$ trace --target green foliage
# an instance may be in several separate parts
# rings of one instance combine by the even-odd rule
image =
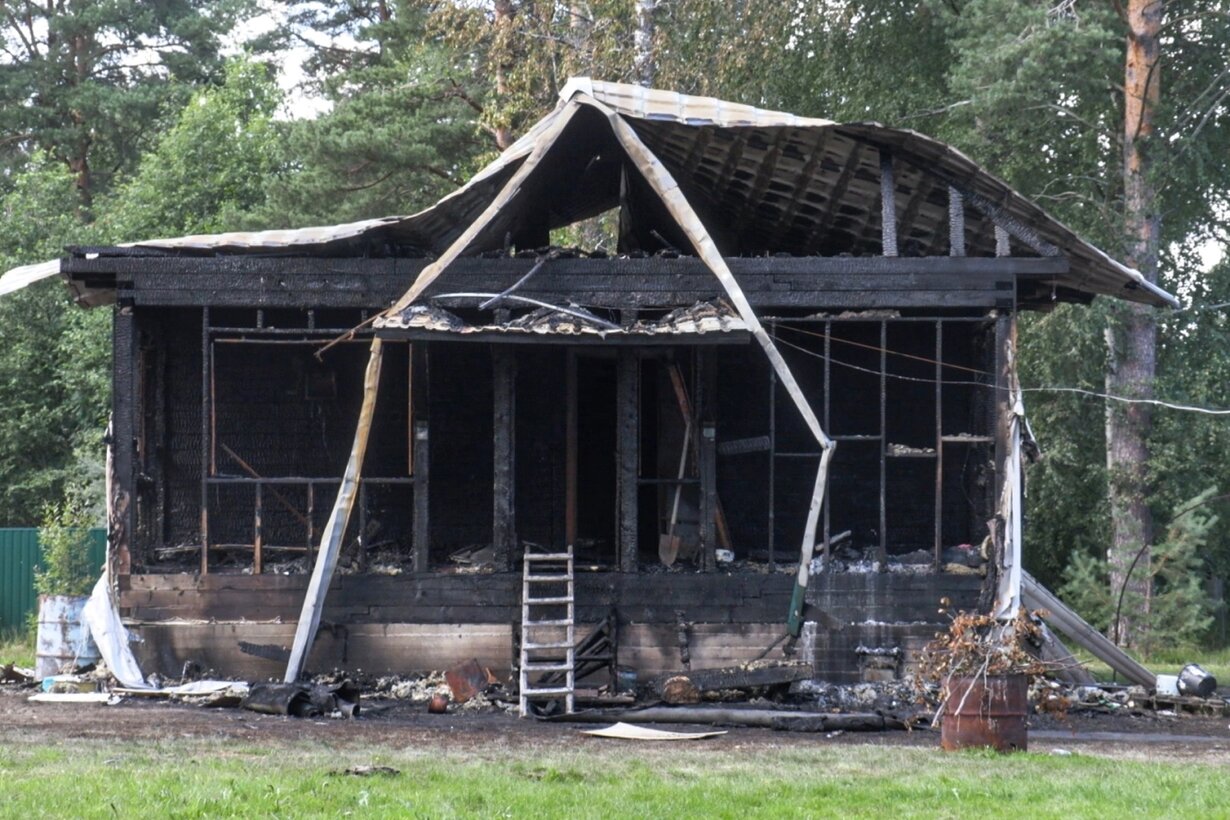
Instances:
[[[0,353],[0,506],[0,521],[5,526],[27,526],[37,519],[39,509],[49,499],[62,496],[69,481],[90,476],[100,480],[100,470],[82,470],[84,456],[101,459],[101,434],[105,427],[110,385],[109,311],[86,312],[71,305],[61,283],[47,281],[0,301],[0,322],[5,328],[5,347]],[[91,441],[98,448],[97,456],[89,452]],[[101,481],[95,482],[101,499]]]
[[[353,38],[355,46],[321,48],[310,62],[311,86],[330,104],[330,110],[319,117],[291,122],[281,143],[282,163],[279,172],[265,179],[269,191],[267,204],[250,218],[255,225],[281,227],[334,223],[411,212],[427,206],[463,183],[480,166],[479,157],[494,145],[478,128],[485,85],[470,78],[473,66],[469,56],[448,50],[427,28],[427,15],[417,2],[397,3],[353,3],[332,8],[306,3],[291,16],[295,26],[309,26],[323,34]]]
[[[1206,575],[1203,555],[1208,536],[1219,520],[1206,506],[1216,495],[1216,488],[1206,490],[1184,505],[1167,529],[1165,540],[1152,546],[1149,558],[1136,565],[1133,578],[1146,577],[1152,591],[1147,602],[1134,589],[1129,589],[1120,597],[1120,590],[1110,588],[1106,563],[1087,553],[1075,553],[1064,575],[1066,580],[1059,592],[1062,598],[1081,613],[1090,623],[1106,631],[1118,611],[1133,613],[1141,633],[1137,648],[1146,659],[1161,651],[1182,647],[1191,648],[1200,644],[1212,622],[1211,606],[1203,587]]]
[[[115,171],[131,167],[156,133],[160,114],[169,106],[180,107],[195,83],[206,82],[218,71],[220,39],[253,5],[247,0],[164,0],[150,3],[139,0],[49,0],[43,3],[26,3],[2,16],[0,38],[7,55],[0,70],[0,160],[10,172],[23,167],[29,154],[39,149],[73,172],[81,207],[88,211],[96,188],[106,187]]]
[[[234,229],[250,212],[264,205],[269,178],[279,169],[279,139],[273,118],[283,98],[266,66],[238,58],[227,63],[222,84],[197,91],[178,114],[170,128],[142,158],[135,173],[107,199],[96,224],[96,232],[107,236],[109,241],[127,241]]]
[[[99,576],[100,568],[92,564],[89,554],[90,536],[89,528],[96,523],[80,499],[68,499],[55,504],[50,504],[44,509],[42,522],[39,528],[39,538],[42,554],[41,566],[35,570],[35,587],[40,595],[56,595],[79,596],[88,594]]]
[[[61,498],[70,479],[92,474],[81,459],[91,459],[90,442],[100,442],[105,426],[110,387],[110,314],[106,311],[85,311],[73,306],[63,284],[49,280],[0,299],[0,327],[4,327],[4,344],[0,349],[0,526],[29,526],[49,500]],[[11,190],[0,202],[6,218],[0,221],[0,264],[5,268],[58,256],[65,245],[86,235],[74,215],[75,196],[72,175],[44,156],[36,155],[28,168],[14,178]]]

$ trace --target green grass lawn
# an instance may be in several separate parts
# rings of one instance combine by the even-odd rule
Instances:
[[[244,745],[197,737],[146,744],[95,740],[5,744],[0,750],[0,813],[7,817],[46,816],[112,817],[321,816],[494,817],[806,817],[829,816],[1010,817],[1225,816],[1225,772],[1209,765],[1118,761],[1085,756],[947,754],[930,748],[836,745],[791,747],[790,743],[730,750],[701,742],[678,744],[637,744],[595,740],[570,750],[520,749],[497,743],[481,750],[328,748],[308,739],[294,744]],[[400,774],[360,777],[336,773],[357,763],[393,766]]]

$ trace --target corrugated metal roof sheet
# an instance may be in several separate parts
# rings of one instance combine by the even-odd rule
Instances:
[[[955,149],[917,132],[869,123],[843,124],[709,98],[575,77],[561,91],[561,104],[469,182],[428,209],[412,215],[301,229],[179,237],[132,243],[136,247],[175,252],[204,253],[301,252],[340,242],[381,239],[441,254],[487,208],[542,139],[558,129],[557,117],[583,109],[615,112],[629,122],[697,210],[725,254],[783,252],[799,255],[876,254],[880,230],[878,167],[880,149],[891,150],[896,164],[897,212],[901,241],[925,256],[947,251],[947,189],[951,184],[966,193],[967,242],[970,255],[989,255],[995,248],[994,221],[1014,220],[1069,258],[1072,267],[1056,284],[1085,293],[1102,294],[1159,305],[1177,305],[1175,298],[1099,250]],[[523,190],[507,204],[510,210],[466,247],[467,254],[499,248],[518,213],[549,212],[554,228],[584,214],[618,204],[618,184],[575,185],[575,166],[556,172],[555,188],[532,196]],[[573,117],[571,153],[607,150],[593,118],[585,124]],[[12,271],[0,280],[0,294],[56,272],[51,263]],[[1014,241],[1014,252],[1033,254],[1028,242]],[[578,196],[588,200],[565,207],[561,201]],[[541,178],[552,162],[534,171]]]

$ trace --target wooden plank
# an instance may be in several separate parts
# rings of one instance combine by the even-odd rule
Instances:
[[[287,683],[297,681],[315,639],[329,586],[340,554],[341,544],[352,510],[368,443],[378,390],[382,356],[382,341],[373,338],[364,383],[364,395],[350,456],[334,507],[322,536],[322,540],[296,629],[294,642],[284,678]]]
[[[649,689],[660,694],[669,677],[684,676],[698,692],[714,691],[724,689],[741,689],[791,683],[813,677],[813,669],[810,663],[794,661],[776,661],[760,665],[734,666],[715,668],[693,669],[676,675],[669,673],[650,682]]]
[[[137,506],[136,424],[141,412],[137,391],[140,376],[137,372],[138,352],[136,322],[132,308],[121,308],[114,313],[112,328],[113,352],[112,362],[113,414],[112,441],[109,449],[113,479],[108,498],[109,564],[126,574],[131,558],[131,549],[136,546]]]
[[[430,263],[426,259],[287,257],[239,255],[208,257],[119,258],[102,256],[95,259],[70,258],[63,261],[66,276],[112,276],[128,278],[135,289],[170,290],[275,290],[289,292],[305,289],[351,291],[369,282],[371,290],[381,292],[421,273]],[[724,260],[732,274],[740,279],[781,274],[807,274],[822,278],[835,275],[962,274],[971,276],[1058,275],[1070,271],[1065,257],[956,257],[810,256],[796,257],[774,256],[770,257],[729,257]],[[704,262],[695,256],[670,257],[556,259],[534,278],[546,281],[581,276],[665,277],[708,274]],[[449,277],[484,277],[498,275],[506,287],[531,269],[535,259],[462,257],[449,267]],[[438,285],[425,292],[439,292]]]
[[[321,671],[336,668],[361,668],[369,674],[422,674],[443,669],[473,658],[500,676],[510,675],[512,633],[509,624],[453,624],[379,624],[347,626],[343,629],[322,631],[307,660],[309,669]],[[133,647],[144,672],[158,672],[169,677],[179,676],[186,661],[194,661],[227,677],[254,680],[268,679],[278,674],[281,663],[241,652],[239,641],[258,645],[289,646],[294,634],[294,624],[206,623],[198,624],[144,624],[133,628],[144,640]]]
[[[948,189],[949,203],[949,252],[951,257],[966,257],[966,240],[964,206],[964,200],[959,190],[949,185]]]
[[[897,229],[896,196],[893,157],[889,149],[881,148],[879,157],[880,175],[882,253],[884,257],[892,258],[899,256]]]

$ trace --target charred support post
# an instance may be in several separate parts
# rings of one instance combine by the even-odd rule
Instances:
[[[252,570],[253,574],[258,575],[262,574],[263,568],[263,485],[258,481],[254,488],[255,495],[254,508],[254,541],[253,546],[254,550]]]
[[[716,565],[715,557],[718,507],[716,484],[716,428],[714,418],[714,396],[716,385],[716,359],[709,350],[697,349],[697,385],[696,420],[699,425],[699,435],[697,439],[697,463],[700,481],[700,514],[699,531],[701,551],[701,566],[704,571],[713,571]]]
[[[209,488],[210,466],[212,459],[212,427],[211,423],[213,403],[212,398],[213,377],[210,338],[210,310],[208,306],[202,308],[201,347],[202,376],[201,391],[201,483],[200,506],[200,535],[201,539],[200,570],[202,575],[208,574],[208,556],[210,543],[209,524]]]
[[[516,361],[515,354],[504,345],[496,345],[492,347],[493,391],[493,523],[494,564],[497,570],[509,570],[517,542],[515,514],[515,399]]]
[[[342,542],[353,507],[372,424],[378,391],[382,357],[382,341],[373,337],[364,383],[364,395],[351,452],[332,512],[323,534],[320,548],[298,622],[284,681],[288,683],[297,682],[316,636],[327,592],[340,554]]]
[[[109,548],[108,563],[121,573],[127,574],[131,556],[130,551],[136,524],[136,465],[135,460],[136,434],[134,423],[138,412],[136,391],[137,377],[135,370],[137,360],[136,325],[132,306],[123,306],[115,311],[113,321],[113,407],[110,451],[112,455],[113,484],[107,500],[109,517]]]
[[[413,429],[414,467],[413,501],[414,505],[412,532],[412,566],[414,573],[425,572],[429,569],[429,464],[430,444],[428,420],[419,418],[415,420]]]
[[[716,563],[718,500],[716,489],[716,428],[712,421],[701,423],[698,445],[698,462],[701,494],[700,501],[700,532],[702,567],[703,571],[714,571]]]
[[[578,450],[577,427],[578,429],[577,360],[575,351],[569,350],[566,355],[566,375],[565,398],[566,409],[565,430],[565,543],[570,546],[575,545],[577,536],[577,512]]]
[[[886,257],[895,257],[899,255],[898,248],[897,221],[895,195],[896,191],[892,153],[887,149],[881,148],[880,153],[882,224],[882,255]]]
[[[636,572],[638,562],[638,548],[639,409],[640,361],[633,349],[619,350],[617,362],[616,400],[617,404],[618,532],[619,567],[622,572]]]

